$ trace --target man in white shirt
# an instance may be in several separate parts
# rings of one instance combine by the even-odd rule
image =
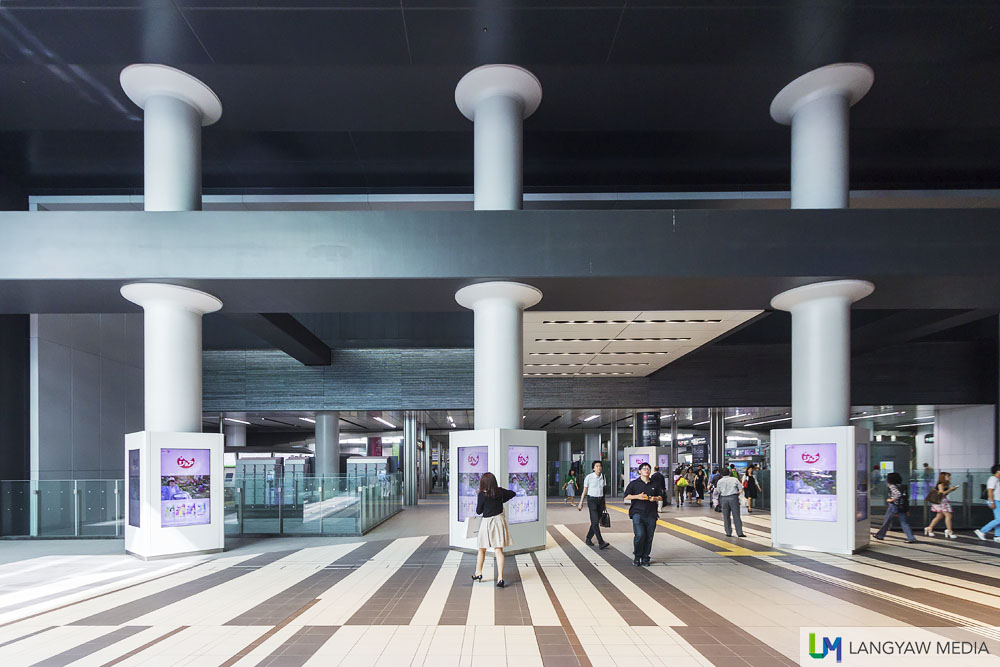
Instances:
[[[605,510],[605,487],[606,481],[602,474],[602,462],[596,459],[592,464],[592,472],[584,479],[581,493],[581,497],[578,507],[578,511],[582,511],[584,499],[586,499],[589,509],[591,525],[586,537],[586,545],[594,546],[592,539],[596,535],[600,549],[606,549],[610,544],[603,540],[600,530],[600,520]]]
[[[739,496],[742,491],[742,485],[737,478],[727,475],[720,478],[716,486],[718,490],[720,503],[724,520],[725,534],[732,537],[732,523],[735,523],[737,537],[745,537],[740,514]]]
[[[988,506],[993,512],[993,520],[974,532],[980,540],[985,540],[987,532],[994,531],[994,541],[1000,542],[1000,534],[995,530],[1000,527],[1000,493],[1000,464],[991,467],[991,475],[987,482],[987,494]]]

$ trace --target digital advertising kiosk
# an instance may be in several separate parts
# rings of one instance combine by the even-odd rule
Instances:
[[[639,478],[638,467],[643,463],[649,463],[651,467],[659,467],[661,472],[668,482],[668,487],[671,483],[672,477],[669,447],[627,447],[623,449],[624,457],[623,461],[626,485],[633,480]]]
[[[870,538],[869,430],[854,426],[843,427],[797,428],[771,431],[771,534],[773,547],[849,555],[868,546]]]
[[[484,472],[492,472],[496,477],[499,486],[513,491],[518,495],[503,506],[513,543],[504,553],[513,554],[544,549],[546,542],[546,500],[547,440],[545,431],[510,429],[484,429],[449,433],[449,543],[452,548],[464,551],[476,551],[478,538],[466,538],[466,518],[475,516],[480,480]]]
[[[223,482],[223,435],[211,433],[167,433],[144,431],[125,435],[126,491],[125,516],[125,553],[147,560],[184,555],[220,552],[224,549]]]

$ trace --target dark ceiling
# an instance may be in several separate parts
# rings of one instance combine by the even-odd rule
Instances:
[[[890,0],[855,2],[820,0],[507,0],[494,2],[451,0],[5,0],[0,3],[0,132],[4,185],[32,194],[118,192],[141,187],[142,141],[140,115],[118,87],[118,71],[132,62],[161,62],[185,69],[211,85],[224,103],[223,120],[204,131],[204,184],[209,191],[469,191],[472,181],[472,131],[453,103],[454,85],[468,69],[489,62],[514,62],[535,71],[545,88],[542,106],[525,124],[525,185],[528,190],[788,189],[789,131],[768,117],[769,102],[787,81],[814,67],[838,61],[864,61],[877,72],[873,90],[852,112],[852,186],[856,188],[1000,187],[1000,2]]]

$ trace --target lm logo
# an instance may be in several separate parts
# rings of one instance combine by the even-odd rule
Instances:
[[[478,465],[480,457],[478,456],[470,456],[469,455],[468,460],[469,465],[473,467]]]
[[[803,453],[801,457],[804,462],[811,464],[818,462],[822,456],[819,453],[815,454]]]
[[[829,653],[835,651],[836,653],[836,662],[840,664],[842,657],[842,641],[841,637],[837,637],[832,640],[827,637],[823,637],[822,653],[816,651],[816,637],[815,633],[809,633],[809,655],[815,659],[825,659]]]
[[[195,465],[195,459],[193,458],[189,460],[182,457],[179,457],[176,462],[179,467],[183,469],[189,469]]]
[[[528,456],[520,455],[518,455],[517,459],[518,463],[522,466],[526,466],[528,464],[529,460]]]

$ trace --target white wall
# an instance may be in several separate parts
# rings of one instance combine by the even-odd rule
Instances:
[[[994,405],[978,405],[939,409],[936,414],[935,449],[936,453],[934,466],[937,471],[952,471],[969,468],[988,468],[994,464]]]
[[[123,442],[125,433],[143,430],[143,335],[141,314],[43,314],[31,316],[30,341],[31,358],[30,377],[31,394],[30,409],[31,475],[33,479],[121,479],[124,474]]]

